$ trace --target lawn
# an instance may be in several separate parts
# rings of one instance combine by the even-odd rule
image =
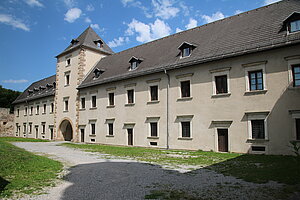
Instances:
[[[64,143],[63,145],[68,147],[77,148],[91,152],[98,152],[103,154],[142,161],[150,162],[156,164],[175,166],[187,165],[193,167],[204,167],[204,168],[216,171],[225,175],[229,175],[251,182],[260,183],[264,183],[272,180],[281,183],[292,185],[300,184],[300,157],[288,156],[253,155],[232,153],[222,153],[198,151],[170,150],[165,150],[149,148],[133,147],[126,147],[105,145]]]
[[[10,197],[15,194],[15,195],[24,194],[37,194],[42,191],[45,186],[50,186],[54,184],[54,180],[56,179],[58,174],[62,169],[62,165],[61,163],[42,156],[39,156],[32,153],[28,152],[9,143],[10,142],[37,142],[45,140],[40,140],[21,138],[8,138],[0,137],[0,197]]]

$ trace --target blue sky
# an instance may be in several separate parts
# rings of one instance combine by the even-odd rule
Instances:
[[[56,61],[55,57],[67,47],[72,39],[77,37],[90,25],[110,47],[116,52],[184,30],[188,29],[259,7],[278,1],[279,0],[146,0],[43,0],[1,0],[0,5],[0,33],[1,37],[0,44],[0,85],[6,88],[22,91],[33,82],[55,74],[56,66]]]

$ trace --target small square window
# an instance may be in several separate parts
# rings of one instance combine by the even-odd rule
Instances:
[[[181,96],[182,98],[186,97],[190,97],[190,81],[184,81],[182,82],[181,83]]]
[[[158,128],[157,124],[159,123],[156,122],[152,122],[151,121],[150,126],[151,137],[157,137],[158,135]]]
[[[81,98],[81,109],[85,109],[85,98],[83,98],[85,97]]]
[[[181,122],[182,133],[182,137],[188,137],[189,138],[191,136],[190,131],[190,122]]]
[[[219,94],[228,93],[227,79],[227,75],[224,75],[220,76],[215,76],[216,92],[216,94]]]
[[[263,83],[263,74],[262,70],[257,70],[259,71],[250,71],[249,74],[249,79],[250,91],[261,90],[265,89],[264,88]]]
[[[190,56],[191,52],[191,50],[188,46],[187,48],[182,49],[182,57],[186,57]]]
[[[108,135],[113,135],[113,123],[108,123]]]
[[[131,67],[130,68],[131,70],[135,70],[137,68],[138,64],[138,62],[137,61],[133,61],[132,63],[131,61]]]
[[[130,104],[134,103],[134,90],[127,90],[128,104]]]
[[[92,96],[92,108],[96,108],[96,96]]]
[[[158,99],[158,86],[150,86],[150,89],[151,101],[157,101]]]
[[[252,139],[265,139],[265,124],[264,120],[251,120],[252,135]]]
[[[110,106],[114,105],[114,93],[109,93],[109,104]]]
[[[293,82],[293,86],[295,87],[299,87],[300,85],[300,65],[296,65],[292,66]]]

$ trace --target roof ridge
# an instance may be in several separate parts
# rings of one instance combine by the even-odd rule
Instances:
[[[155,40],[132,47],[119,52],[115,53],[109,56],[117,55],[123,52],[125,52],[136,48],[154,43],[158,41],[160,41],[168,38],[173,37],[177,35],[196,30],[209,25],[212,24],[219,23],[223,21],[231,19],[235,17],[237,17],[241,15],[249,14],[249,12],[253,13],[252,12],[268,8],[275,5],[279,4],[286,1],[291,1],[289,0],[280,0],[280,1],[267,5],[257,8],[247,11],[231,16],[223,18],[223,19],[218,20],[208,23],[202,25],[186,30],[181,31],[181,32],[176,33],[160,38],[159,38]]]
[[[38,80],[34,82],[32,82],[32,83],[28,88],[35,83],[40,82],[40,81],[48,79],[54,76],[56,76],[56,74],[55,74],[53,75],[52,75],[48,77]]]

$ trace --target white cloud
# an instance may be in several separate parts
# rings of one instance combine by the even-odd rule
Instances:
[[[200,16],[203,18],[206,23],[210,23],[221,19],[225,18],[224,14],[221,12],[219,11],[215,13],[211,16],[205,15]]]
[[[99,24],[90,24],[90,27],[99,31],[100,32],[106,31],[105,30],[105,29],[100,27]]]
[[[189,29],[197,27],[197,20],[196,20],[192,18],[191,19],[190,17],[189,22],[185,27],[187,29]]]
[[[18,28],[23,30],[26,31],[30,31],[30,28],[19,19],[17,19],[9,15],[4,14],[0,14],[0,23],[2,23],[15,27],[13,28]]]
[[[25,79],[16,80],[10,79],[8,80],[4,80],[1,82],[6,83],[11,83],[15,84],[22,83],[26,83],[29,81]]]
[[[146,42],[154,40],[168,35],[171,33],[171,29],[168,24],[167,25],[164,21],[157,19],[156,20],[152,25],[152,23],[148,24],[145,24],[134,19],[133,19],[131,23],[129,24],[128,25],[128,29],[126,30],[126,34],[131,35],[138,34],[136,38],[137,41],[140,42]]]
[[[125,5],[125,7],[128,6],[129,3],[133,3],[135,1],[133,0],[121,0],[121,1],[124,7]]]
[[[281,1],[282,0],[264,0],[264,4],[262,5],[267,5]]]
[[[125,43],[129,42],[129,38],[127,37],[118,37],[120,38],[116,38],[112,41],[108,42],[108,47],[109,45],[112,49],[113,48],[124,45]]]
[[[86,17],[85,20],[86,23],[91,23],[92,22],[90,18],[88,17]]]
[[[95,9],[93,5],[92,4],[88,4],[86,7],[86,10],[91,12],[92,11],[96,10]]]
[[[236,10],[234,13],[234,15],[235,15],[245,12],[241,10],[240,10]]]
[[[40,0],[25,0],[25,4],[26,2],[29,6],[34,7],[35,6],[40,7],[44,7],[44,5],[43,4],[38,1]]]
[[[65,16],[64,20],[70,22],[68,23],[72,23],[81,16],[82,11],[78,8],[72,8],[70,9],[69,9],[65,15]]]
[[[76,3],[75,0],[63,0],[65,4],[68,8],[70,8],[74,7]]]
[[[152,0],[152,5],[154,6],[154,10],[155,16],[159,17],[163,19],[168,19],[174,17],[176,17],[179,11],[180,11],[179,8],[173,7],[173,2],[170,0]]]
[[[178,28],[176,28],[176,33],[184,31],[182,29]]]
[[[145,15],[147,18],[151,18],[152,16],[153,15],[149,13],[149,9],[147,7],[143,6],[141,2],[136,0],[121,0],[122,3],[124,7],[136,7],[142,10]]]
[[[185,16],[189,16],[190,14],[190,8],[187,6],[185,4],[182,0],[179,4],[179,5],[181,8],[184,15]]]

